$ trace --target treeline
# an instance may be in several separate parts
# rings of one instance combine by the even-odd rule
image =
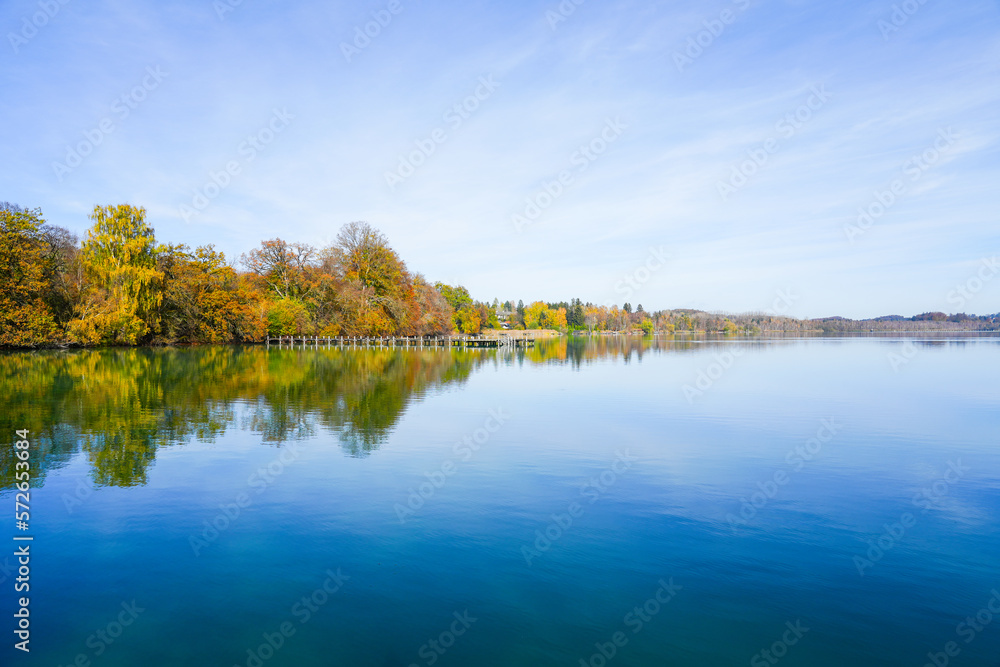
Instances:
[[[852,320],[839,317],[824,318],[810,321],[815,328],[828,333],[845,332],[945,331],[1000,331],[1000,314],[978,316],[962,313],[949,315],[940,312],[926,313],[907,318],[900,316],[886,316],[863,320]]]
[[[412,274],[381,232],[360,221],[342,227],[334,244],[323,248],[274,238],[240,257],[238,268],[210,244],[192,249],[184,244],[159,244],[142,208],[129,205],[96,206],[90,216],[93,223],[82,242],[68,230],[45,223],[41,212],[2,202],[0,206],[0,347],[255,342],[270,336],[298,334],[338,336],[432,335],[452,332],[477,333],[485,326],[497,326],[496,312],[486,304],[473,301],[465,287],[429,283],[419,274]]]
[[[567,331],[637,333],[648,334],[657,333],[668,334],[690,332],[704,333],[755,334],[770,332],[844,332],[954,330],[993,331],[1000,330],[1000,314],[979,316],[962,313],[949,315],[941,312],[923,313],[909,318],[895,315],[862,320],[855,320],[838,317],[811,319],[799,319],[770,312],[716,313],[687,309],[646,311],[640,303],[634,308],[628,303],[621,305],[597,305],[573,299],[568,302],[535,302],[527,306],[521,301],[495,304],[501,321],[516,329],[552,328]]]
[[[515,306],[511,300],[498,305],[498,311],[502,320],[515,329],[553,329],[569,331],[639,333],[674,333],[680,331],[701,331],[734,333],[741,328],[729,317],[691,310],[664,310],[647,312],[640,303],[634,309],[628,301],[622,305],[596,305],[592,303],[584,303],[579,299],[572,299],[568,302],[534,302],[526,306],[519,300]]]
[[[942,329],[965,330],[998,330],[1000,316],[926,313],[909,318],[890,316],[868,320],[833,318],[802,320],[770,313],[720,314],[688,309],[647,311],[640,305],[598,305],[576,299],[565,302],[476,302],[464,287],[428,282],[421,274],[411,272],[380,231],[361,221],[344,225],[332,245],[321,248],[277,238],[264,241],[232,263],[211,245],[192,248],[182,244],[159,244],[142,208],[129,205],[96,206],[90,216],[93,223],[82,242],[68,230],[45,223],[41,211],[0,202],[0,347],[18,347],[257,342],[270,335],[371,336],[437,335],[454,332],[473,334],[496,328],[659,334],[686,332],[721,333],[891,331]]]

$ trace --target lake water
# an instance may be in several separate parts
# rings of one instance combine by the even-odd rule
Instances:
[[[0,355],[5,439],[28,427],[32,444],[30,657],[13,650],[13,546],[0,554],[5,665],[425,666],[646,665],[1000,665],[1000,609],[1000,338],[986,336],[922,338],[645,339],[558,340],[529,351],[331,350],[223,347],[18,353]],[[5,446],[0,462],[2,511],[14,513],[12,449]]]

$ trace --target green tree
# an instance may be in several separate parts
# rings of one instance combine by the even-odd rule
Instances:
[[[576,328],[580,328],[586,326],[584,309],[580,298],[575,298],[571,300],[566,316],[568,326]]]

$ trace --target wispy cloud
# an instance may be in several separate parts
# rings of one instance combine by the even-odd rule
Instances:
[[[792,284],[802,293],[792,314],[865,316],[949,308],[943,298],[963,267],[999,244],[996,229],[1000,85],[1000,10],[995,2],[929,3],[885,40],[877,22],[892,13],[892,2],[858,1],[834,6],[807,2],[586,2],[553,29],[546,17],[555,2],[483,2],[447,7],[407,1],[361,53],[347,62],[339,46],[386,4],[374,1],[357,5],[242,3],[221,20],[208,1],[68,3],[28,44],[6,51],[0,71],[4,199],[42,208],[50,221],[82,232],[92,204],[128,201],[146,206],[160,237],[176,242],[215,243],[234,258],[261,239],[279,235],[319,244],[330,240],[343,222],[365,218],[387,232],[410,266],[432,278],[461,282],[479,297],[602,299],[619,274],[635,266],[651,244],[669,243],[677,258],[642,289],[646,308],[692,306],[729,310],[759,309],[777,289]],[[844,242],[842,228],[878,190],[899,176],[906,159],[925,150],[942,127],[954,127],[961,139],[855,245]],[[276,108],[288,108],[297,118],[197,218],[186,224],[178,209]],[[514,233],[509,217],[614,116],[629,127],[522,235]],[[51,168],[151,66],[160,65],[170,77],[78,167],[60,183]],[[470,94],[484,74],[502,84],[411,178],[392,190],[383,176],[413,144],[441,124],[443,113]],[[731,198],[720,199],[716,185],[757,146],[777,135],[781,146]],[[671,55],[735,4],[746,5],[682,72]],[[802,104],[812,86],[825,84],[833,96],[788,138],[776,126]],[[0,8],[2,31],[16,30],[35,3],[16,0]],[[1000,292],[984,290],[974,305],[980,312],[1000,311]]]

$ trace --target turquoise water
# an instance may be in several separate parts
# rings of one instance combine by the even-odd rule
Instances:
[[[7,406],[3,429],[31,428],[36,470],[31,502],[31,655],[12,650],[13,574],[4,569],[4,665],[342,665],[375,667],[421,665],[927,665],[1000,666],[1000,600],[1000,348],[996,337],[921,339],[830,339],[561,342],[526,353],[209,348],[13,354],[1,356]],[[0,505],[13,511],[12,459],[5,454]]]

